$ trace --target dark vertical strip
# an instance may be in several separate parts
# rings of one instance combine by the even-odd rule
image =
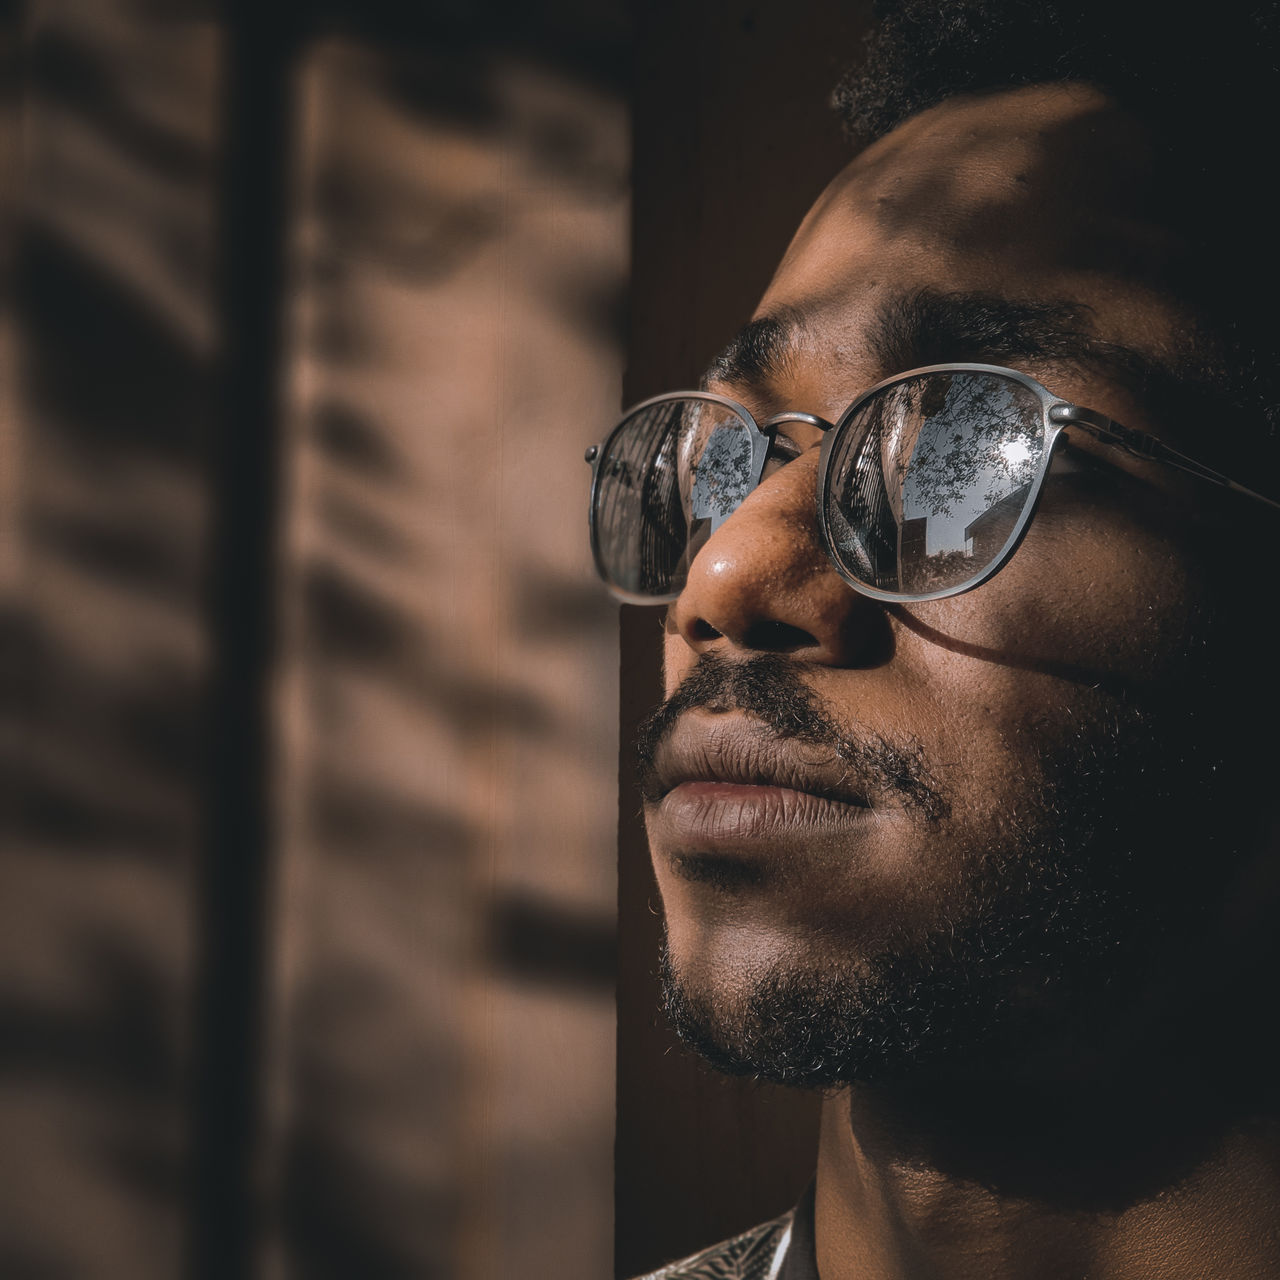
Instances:
[[[614,1187],[615,1201],[615,1276],[627,1277],[649,1269],[650,1260],[673,1256],[668,1223],[660,1224],[657,1248],[636,1239],[638,1225],[652,1207],[645,1193],[646,1179],[664,1174],[656,1169],[639,1136],[661,1104],[653,1091],[652,1062],[671,1048],[657,1025],[659,990],[655,972],[662,929],[656,912],[659,896],[651,868],[632,765],[633,747],[640,722],[662,697],[658,617],[655,609],[627,606],[620,608],[619,734],[620,738],[618,866],[617,1048]]]
[[[289,71],[296,42],[289,3],[258,5],[227,0],[225,27],[217,273],[220,397],[210,455],[213,502],[209,568],[208,622],[211,653],[208,711],[208,790],[199,896],[198,964],[193,1044],[194,1060],[188,1275],[195,1280],[238,1280],[258,1272],[263,1216],[256,1157],[263,1117],[262,1026],[267,960],[267,907],[273,834],[269,791],[272,735],[269,712],[276,616],[276,558],[280,462],[280,372],[283,264],[291,115]]]

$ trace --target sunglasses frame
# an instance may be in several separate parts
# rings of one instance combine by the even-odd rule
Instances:
[[[884,380],[869,388],[850,404],[821,442],[817,490],[817,517],[823,549],[839,575],[859,593],[878,600],[913,603],[944,598],[968,592],[989,579],[1005,565],[1020,545],[1037,507],[1058,438],[1068,422],[1063,412],[1089,413],[1091,421],[1070,418],[1070,424],[1101,430],[1118,424],[1057,398],[1031,376],[1001,367],[978,364],[946,364],[919,368]],[[930,374],[965,372],[989,374],[1018,384],[1034,394],[1041,404],[1044,433],[1039,459],[1021,513],[997,555],[987,566],[959,584],[928,592],[914,593],[884,590],[864,583],[848,571],[835,551],[835,543],[829,523],[826,500],[830,481],[830,460],[837,441],[843,438],[849,423],[869,400],[890,387]]]
[[[737,415],[748,429],[751,448],[751,476],[747,494],[760,484],[772,442],[771,429],[788,422],[798,422],[829,432],[833,426],[830,422],[810,414],[794,411],[779,413],[759,425],[748,409],[728,397],[706,391],[678,391],[655,396],[638,403],[624,413],[602,444],[589,447],[584,458],[593,466],[588,512],[590,543],[597,572],[614,596],[624,603],[647,605],[669,603],[678,598],[680,590],[659,595],[628,592],[616,586],[606,571],[599,544],[595,515],[601,464],[615,438],[636,414],[665,402],[696,400],[717,404]],[[713,521],[712,533],[724,521],[722,517]]]
[[[590,540],[597,572],[615,596],[624,602],[646,605],[668,603],[678,598],[680,591],[657,595],[626,592],[614,586],[606,572],[599,547],[595,516],[600,464],[617,434],[636,413],[664,402],[693,399],[716,403],[735,412],[747,426],[751,443],[752,482],[748,494],[759,485],[772,441],[771,430],[787,422],[799,422],[822,430],[816,498],[816,515],[823,549],[833,567],[850,587],[864,596],[888,602],[913,603],[940,599],[965,593],[986,582],[1006,564],[1020,544],[1035,513],[1056,445],[1065,427],[1078,428],[1098,440],[1141,459],[1164,464],[1279,510],[1280,502],[1252,490],[1167,445],[1150,433],[1125,427],[1102,414],[1061,399],[1029,375],[1007,367],[971,362],[928,365],[886,378],[865,390],[851,402],[834,424],[814,415],[793,411],[780,413],[759,424],[745,407],[730,398],[704,391],[676,391],[644,400],[626,411],[601,445],[588,448],[585,459],[593,465],[589,512]],[[870,399],[890,387],[931,373],[985,373],[1019,384],[1040,399],[1045,435],[1040,457],[1023,510],[997,556],[984,569],[958,585],[924,593],[888,591],[865,584],[847,570],[836,553],[825,510],[831,458],[836,441],[841,439],[851,420]]]

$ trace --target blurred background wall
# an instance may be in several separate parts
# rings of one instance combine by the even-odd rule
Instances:
[[[26,0],[1,7],[3,223],[3,562],[15,659],[5,769],[13,781],[0,904],[0,1276],[22,1278],[607,1275],[611,1267],[617,707],[616,613],[591,582],[583,535],[584,450],[619,408],[628,238],[627,24],[620,3],[207,4],[192,0]]]

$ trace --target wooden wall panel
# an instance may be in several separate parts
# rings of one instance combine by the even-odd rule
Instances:
[[[17,693],[0,735],[0,764],[12,789],[0,858],[0,1276],[111,1280],[605,1276],[612,1263],[617,612],[593,578],[585,535],[586,449],[620,403],[629,215],[626,13],[620,0],[413,6],[380,0],[255,5],[234,0],[0,0],[0,577]]]

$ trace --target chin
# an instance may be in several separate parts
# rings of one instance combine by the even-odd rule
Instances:
[[[1006,1001],[986,1000],[977,1005],[961,989],[925,967],[887,960],[858,968],[805,963],[793,955],[742,971],[726,966],[681,965],[664,946],[661,965],[665,1012],[680,1038],[718,1070],[733,1075],[745,1075],[797,1087],[830,1088],[852,1083],[902,1079],[986,1040],[999,1019]]]
[[[856,912],[845,922],[828,915],[809,929],[793,918],[783,931],[737,917],[732,927],[688,917],[670,901],[661,965],[666,1014],[681,1038],[720,1071],[801,1087],[830,1088],[858,1082],[904,1081],[920,1075],[1012,1078],[1025,1069],[1060,1062],[1064,1069],[1082,1041],[1079,1010],[1098,1026],[1109,1001],[1139,992],[1145,940],[1138,900],[1121,879],[1092,877],[1066,859],[986,859],[987,870],[944,903],[936,899],[910,929],[871,928]]]

